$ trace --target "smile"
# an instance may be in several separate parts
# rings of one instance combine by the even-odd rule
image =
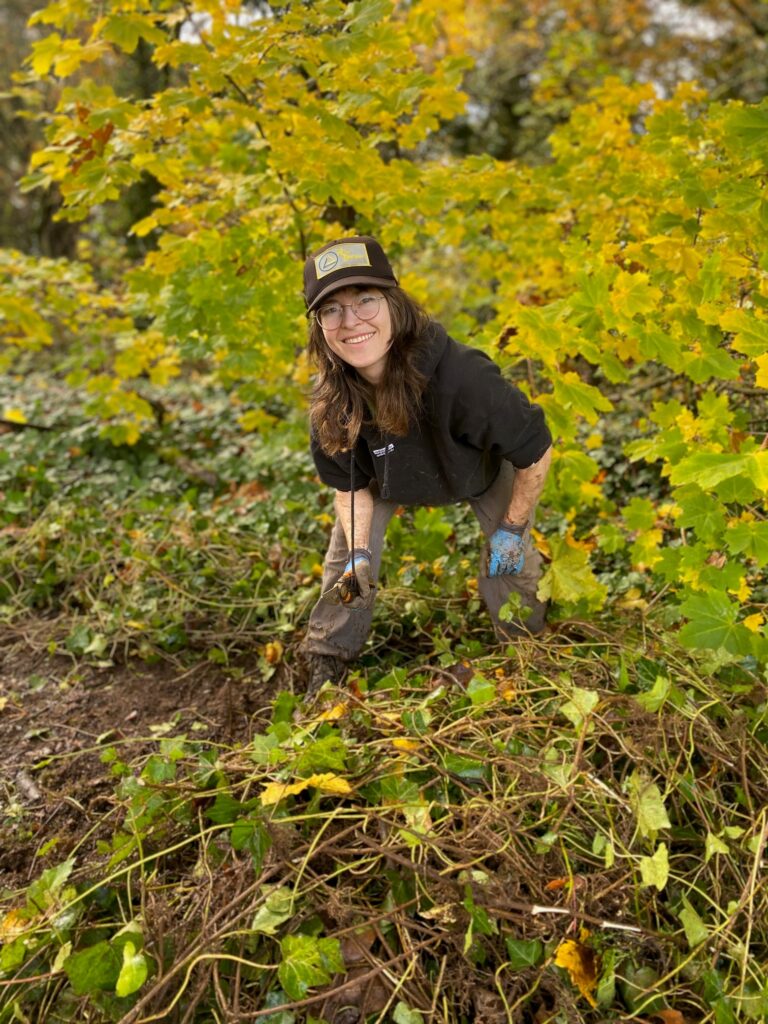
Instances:
[[[358,345],[370,340],[374,336],[375,332],[369,332],[364,334],[355,336],[351,338],[344,339],[343,344],[348,345]]]

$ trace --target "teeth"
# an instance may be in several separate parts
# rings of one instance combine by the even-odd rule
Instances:
[[[350,345],[354,345],[359,344],[366,341],[372,337],[374,332],[370,332],[366,334],[345,340],[345,344]]]

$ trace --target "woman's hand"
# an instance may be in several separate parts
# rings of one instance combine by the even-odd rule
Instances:
[[[528,524],[518,525],[502,522],[490,539],[490,553],[488,569],[488,576],[493,577],[504,575],[518,575],[522,570],[525,562],[524,553],[524,533]]]
[[[375,596],[375,584],[373,580],[370,552],[366,549],[356,548],[346,564],[344,572],[334,585],[322,595],[325,600],[334,604],[342,604],[349,608],[356,609],[366,609],[372,606]]]

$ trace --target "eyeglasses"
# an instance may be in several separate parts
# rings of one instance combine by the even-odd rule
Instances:
[[[345,304],[335,302],[324,305],[316,312],[316,318],[323,330],[332,331],[337,329],[342,325],[345,308],[350,308],[358,319],[366,321],[373,319],[379,312],[381,297],[365,294],[360,296],[351,303]]]

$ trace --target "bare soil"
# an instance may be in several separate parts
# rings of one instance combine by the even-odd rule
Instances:
[[[149,665],[137,659],[121,666],[100,667],[64,656],[31,651],[15,633],[0,638],[0,897],[9,897],[50,865],[62,861],[76,849],[81,866],[100,839],[112,834],[109,813],[113,805],[115,779],[101,757],[105,749],[113,746],[127,763],[157,745],[157,736],[182,734],[226,745],[246,743],[253,733],[261,730],[280,677],[265,682],[259,675],[254,656],[252,670],[245,664],[239,678],[221,667],[206,662],[187,668],[166,661]]]

